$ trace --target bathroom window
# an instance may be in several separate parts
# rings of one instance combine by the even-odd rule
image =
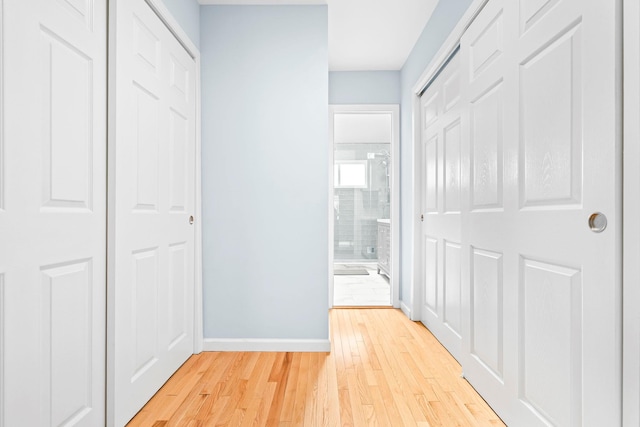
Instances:
[[[337,161],[334,168],[334,188],[367,188],[367,161]]]

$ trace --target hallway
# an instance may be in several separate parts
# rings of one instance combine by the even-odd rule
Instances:
[[[504,425],[491,409],[466,381],[460,377],[461,367],[422,324],[409,321],[398,309],[333,309],[330,314],[332,342],[332,353],[201,353],[190,358],[128,425],[133,426],[250,426],[362,426],[367,425],[390,426],[484,426]]]

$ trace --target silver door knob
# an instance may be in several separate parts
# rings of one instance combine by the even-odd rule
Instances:
[[[588,223],[591,230],[596,233],[601,233],[606,229],[607,225],[607,219],[605,215],[599,212],[597,212],[592,214],[589,218]]]
[[[189,223],[191,226],[194,222],[194,216],[192,215],[190,216],[189,217]]]

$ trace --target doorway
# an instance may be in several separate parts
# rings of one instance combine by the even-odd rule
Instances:
[[[397,276],[399,189],[398,169],[399,107],[395,105],[330,105],[330,183],[329,230],[330,288],[329,303],[331,307],[376,306],[399,306]]]

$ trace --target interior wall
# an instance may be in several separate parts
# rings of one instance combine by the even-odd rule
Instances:
[[[413,181],[414,170],[413,163],[412,99],[413,95],[412,91],[413,87],[467,9],[471,4],[473,0],[460,0],[456,1],[440,1],[412,50],[400,73],[401,101],[401,122],[400,167],[401,175],[400,179],[401,219],[401,246],[400,299],[408,307],[412,307],[411,280],[413,267],[412,258],[412,241],[416,219],[414,218]]]
[[[200,6],[197,0],[161,0],[185,32],[189,37],[196,47],[200,48]]]
[[[205,339],[299,339],[328,340],[328,191],[328,22],[326,6],[201,6],[202,107],[202,140],[204,327]]]
[[[401,101],[400,82],[400,71],[335,71],[329,73],[329,104],[399,104]]]

